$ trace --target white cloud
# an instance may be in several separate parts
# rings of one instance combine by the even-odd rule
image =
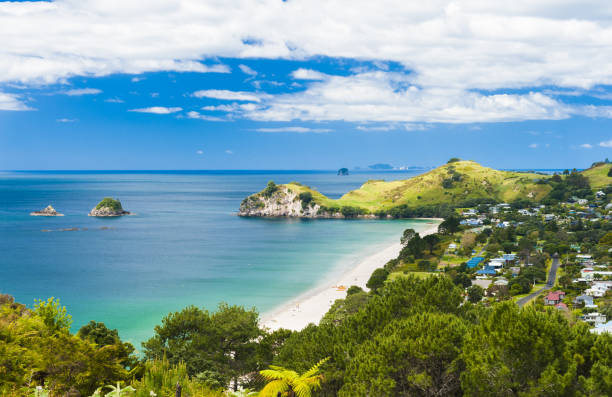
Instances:
[[[324,81],[311,83],[305,91],[262,98],[261,104],[252,104],[250,108],[241,107],[240,114],[245,117],[260,121],[323,121],[342,120],[352,122],[399,122],[408,123],[407,128],[420,129],[426,128],[418,123],[457,123],[494,122],[539,119],[561,119],[570,117],[574,109],[540,93],[530,92],[523,94],[485,94],[457,88],[439,87],[422,87],[414,84],[412,75],[403,73],[379,71],[368,71],[362,73],[346,76],[330,76]]]
[[[325,74],[311,69],[299,68],[291,73],[291,75],[294,79],[303,80],[325,80],[328,76]]]
[[[123,103],[125,102],[121,99],[116,97],[114,98],[109,98],[104,100],[104,102],[111,103]]]
[[[274,128],[260,128],[256,129],[257,132],[270,133],[323,133],[332,132],[332,129],[309,128],[305,127],[278,127]]]
[[[65,123],[70,123],[78,121],[76,120],[78,119],[61,118],[59,119],[57,119],[56,122]]]
[[[101,76],[116,73],[136,74],[164,70],[180,72],[231,72],[227,66],[209,61],[222,58],[311,59],[318,57],[349,58],[374,61],[380,73],[392,75],[392,61],[411,71],[409,82],[422,92],[409,98],[393,90],[378,91],[387,101],[362,92],[345,107],[336,101],[318,111],[315,100],[307,94],[300,97],[283,97],[271,104],[270,111],[253,113],[251,117],[265,119],[315,119],[356,120],[418,122],[476,122],[563,118],[578,114],[594,117],[612,117],[611,111],[586,108],[580,109],[563,105],[559,100],[583,90],[612,84],[612,4],[604,0],[519,0],[503,3],[478,0],[382,1],[266,0],[227,0],[223,5],[197,0],[150,0],[144,8],[139,3],[114,0],[60,0],[52,2],[0,2],[0,83],[50,84],[75,76]],[[523,88],[535,91],[534,87],[553,87],[549,93],[503,94],[503,90]],[[339,76],[313,83],[336,87]],[[310,95],[324,89],[311,86],[306,90]],[[479,90],[497,90],[495,96]],[[362,76],[369,71],[361,69],[355,75]],[[398,97],[402,102],[396,105],[392,100]],[[401,117],[403,111],[409,111],[409,116]],[[313,72],[301,72],[307,78]]]
[[[19,95],[11,94],[0,92],[0,111],[21,111],[34,110],[21,101]]]
[[[240,64],[238,67],[243,73],[253,77],[256,76],[257,76],[258,72],[246,65]]]
[[[135,109],[131,109],[128,111],[133,112],[145,113],[158,114],[169,114],[176,113],[182,111],[182,107],[167,107],[155,106],[153,107],[141,108]]]
[[[226,120],[218,117],[214,117],[201,114],[198,112],[194,111],[190,111],[187,113],[187,117],[192,119],[196,119],[208,121],[228,121]]]
[[[78,89],[72,89],[60,92],[63,94],[70,96],[96,95],[102,93],[102,90],[94,88],[82,88]]]
[[[225,150],[225,153],[231,155],[235,153],[233,151],[228,149],[229,150]]]
[[[364,131],[371,131],[384,132],[393,130],[397,129],[397,125],[387,124],[385,125],[373,125],[375,126],[367,125],[361,125],[356,127],[357,130]]]
[[[612,148],[612,138],[611,140],[599,142],[599,146],[608,148]]]
[[[531,143],[533,144],[529,144],[528,147],[532,149],[534,149],[538,148],[539,145],[536,143]]]
[[[204,153],[203,150],[198,150],[197,149],[196,154],[201,155]]]
[[[239,109],[239,107],[237,103],[233,103],[229,105],[204,106],[200,109],[207,111],[231,112],[235,111]]]
[[[133,77],[131,80],[131,82],[135,82],[133,83],[139,82],[146,79],[144,78],[146,77]]]
[[[590,149],[594,147],[591,144],[587,143],[583,144],[581,144],[580,146],[581,148]]]
[[[200,90],[191,94],[195,97],[200,98],[210,98],[222,100],[248,101],[253,102],[258,102],[261,100],[257,94],[250,92],[241,92],[225,90]]]

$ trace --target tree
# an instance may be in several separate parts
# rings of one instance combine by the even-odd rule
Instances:
[[[404,231],[401,238],[400,239],[401,244],[405,246],[416,234],[415,230],[413,229],[409,228],[405,230]]]
[[[389,274],[387,270],[383,268],[377,268],[372,274],[366,285],[370,289],[374,292],[382,288]]]
[[[430,234],[423,237],[423,239],[424,243],[428,246],[430,254],[433,254],[433,250],[440,240],[440,237],[436,234]]]
[[[447,162],[447,164],[451,164],[452,163],[461,161],[461,159],[456,157],[452,157],[454,158],[450,158]]]
[[[457,273],[453,280],[454,284],[459,286],[463,288],[466,288],[472,285],[472,281],[471,280],[465,273],[461,272]]]
[[[456,316],[442,313],[430,313],[424,312],[389,322],[383,330],[360,346],[348,366],[344,384],[338,395],[342,397],[365,396],[387,397],[404,396],[455,396],[461,394],[459,377],[461,365],[457,360],[460,353],[463,338],[467,331],[465,323]]]
[[[61,306],[59,300],[52,297],[45,301],[36,299],[34,307],[34,313],[42,318],[46,326],[51,329],[58,332],[64,331],[68,332],[72,323],[72,318],[67,312],[65,307]]]
[[[323,375],[319,373],[322,365],[329,360],[329,357],[320,361],[301,375],[292,370],[277,366],[270,366],[270,369],[260,371],[260,374],[269,382],[259,393],[259,397],[275,397],[279,394],[284,397],[311,397],[312,391],[318,389],[323,379]]]
[[[481,301],[484,295],[484,291],[483,288],[477,285],[471,285],[473,286],[469,287],[467,291],[468,295],[468,300],[472,303],[477,303]]]
[[[442,222],[440,224],[438,228],[438,232],[441,234],[452,234],[458,231],[459,231],[460,222],[458,218],[454,215],[451,215]]]
[[[217,311],[213,313],[191,306],[184,309],[180,312],[171,313],[162,320],[162,325],[155,326],[155,336],[143,343],[145,358],[161,360],[166,356],[171,364],[176,365],[183,361],[186,365],[189,375],[194,376],[204,371],[211,370],[220,374],[224,380],[224,385],[232,381],[237,388],[239,378],[258,369],[257,359],[257,339],[263,334],[258,325],[258,314],[255,309],[246,310],[239,306],[231,306],[225,303],[220,303]]]
[[[558,281],[560,286],[565,289],[566,289],[573,284],[572,279],[569,275],[565,274],[566,275],[561,276]]]

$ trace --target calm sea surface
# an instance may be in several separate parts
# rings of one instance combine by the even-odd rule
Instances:
[[[0,172],[0,292],[14,295],[18,301],[31,306],[36,298],[58,297],[73,317],[75,330],[90,320],[101,321],[119,330],[122,338],[137,344],[153,335],[153,326],[166,314],[191,304],[213,310],[219,301],[256,307],[260,312],[265,312],[315,286],[329,273],[341,272],[369,254],[397,239],[405,227],[426,228],[423,221],[389,220],[300,220],[244,218],[234,216],[243,198],[262,189],[269,180],[281,183],[300,181],[335,199],[371,179],[406,179],[416,172],[363,172],[341,177],[329,172],[204,171],[198,172]],[[120,199],[125,209],[137,215],[118,218],[93,218],[86,215],[106,195]],[[51,203],[65,217],[31,217],[28,212],[42,209]],[[70,228],[79,228],[74,231],[59,231]]]

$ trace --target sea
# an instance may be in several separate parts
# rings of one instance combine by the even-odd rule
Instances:
[[[57,298],[72,316],[74,332],[92,319],[118,330],[122,339],[140,348],[140,343],[153,336],[155,326],[166,315],[192,305],[214,311],[220,302],[254,307],[262,314],[319,285],[331,275],[344,272],[365,257],[399,240],[402,231],[409,227],[422,230],[428,226],[423,220],[353,220],[244,218],[236,215],[241,202],[246,196],[259,191],[271,180],[281,184],[297,180],[335,199],[371,179],[406,179],[424,171],[354,171],[347,177],[328,171],[89,171],[0,172],[0,293],[11,294],[17,301],[32,307],[36,299]],[[88,217],[88,212],[104,197],[118,198],[125,209],[135,215],[113,218]],[[29,212],[43,209],[50,204],[65,217],[33,217]]]

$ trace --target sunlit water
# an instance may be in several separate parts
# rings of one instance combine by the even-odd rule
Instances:
[[[313,287],[332,272],[340,272],[399,237],[405,227],[425,228],[423,221],[359,220],[302,220],[242,218],[235,215],[242,199],[259,190],[271,179],[279,183],[300,181],[332,197],[337,197],[371,179],[405,179],[415,174],[410,172],[358,173],[343,177],[327,172],[166,172],[98,173],[8,172],[0,173],[0,292],[14,295],[19,302],[31,305],[35,298],[59,297],[72,315],[75,330],[90,320],[102,321],[110,327],[118,329],[123,339],[138,344],[152,335],[154,327],[166,313],[191,305],[214,309],[219,301],[255,307],[262,313]],[[90,209],[105,196],[119,197],[125,209],[137,215],[118,218],[96,218],[86,216]],[[28,212],[42,209],[51,203],[65,217],[31,217]],[[75,231],[58,231],[69,228],[80,228]]]

